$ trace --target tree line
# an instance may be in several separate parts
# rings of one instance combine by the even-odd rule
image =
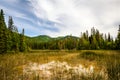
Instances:
[[[102,49],[115,50],[120,50],[120,24],[119,27],[118,33],[116,38],[114,40],[112,37],[109,32],[107,35],[99,32],[99,30],[98,30],[93,27],[91,30],[91,34],[88,33],[88,31],[81,33],[81,35],[78,39],[78,37],[74,37],[71,35],[64,37],[60,39],[55,39],[48,42],[42,42],[31,40],[26,37],[24,35],[24,30],[23,28],[22,33],[19,33],[17,28],[14,24],[14,22],[11,16],[9,16],[8,25],[8,27],[6,24],[4,18],[4,13],[2,9],[0,11],[0,53],[6,53],[10,51],[17,52],[23,52],[28,50],[29,48],[34,49],[40,49],[44,50],[42,49],[59,50],[64,50],[62,49],[67,50],[98,50]],[[26,41],[25,37],[26,38],[28,39]]]
[[[99,49],[105,50],[103,49],[107,50],[105,49],[110,50],[120,50],[120,28],[117,35],[117,37],[114,41],[113,38],[110,34],[109,32],[108,35],[98,32],[100,31],[98,30],[93,27],[91,30],[91,34],[88,33],[88,31],[81,33],[81,35],[78,39],[78,37],[75,37],[71,35],[61,38],[63,39],[58,39],[47,42],[39,42],[32,40],[34,41],[30,41],[28,46],[33,49],[46,49],[57,50],[55,49],[62,50],[62,49],[65,50],[63,49],[70,50],[101,50]]]
[[[9,26],[6,25],[4,17],[4,13],[2,9],[0,11],[0,55],[2,53],[6,53],[10,51],[17,52],[23,52],[27,50],[26,46],[27,48],[27,46],[25,42],[24,32],[24,28],[22,31],[22,33],[18,33],[18,29],[17,28],[14,24],[13,20],[11,16],[9,16],[8,25]]]

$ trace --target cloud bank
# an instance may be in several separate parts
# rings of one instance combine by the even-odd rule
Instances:
[[[26,31],[26,35],[32,36],[39,35],[48,35],[53,37],[69,35],[71,34],[75,36],[80,36],[80,32],[86,32],[84,31],[89,30],[90,33],[90,30],[93,26],[101,31],[99,32],[106,33],[110,32],[113,37],[115,37],[117,34],[118,25],[120,24],[120,0],[78,0],[0,0],[0,8],[5,10],[6,15],[4,16],[8,17],[9,16],[13,16],[15,23],[20,31],[24,27]]]
[[[117,32],[118,25],[120,22],[120,1],[118,0],[89,0],[91,1],[85,0],[29,0],[30,4],[32,7],[33,13],[39,18],[43,20],[48,20],[46,21],[52,22],[55,24],[51,26],[48,27],[54,27],[58,29],[60,31],[54,32],[48,31],[45,33],[52,36],[63,35],[67,35],[71,34],[77,36],[81,35],[80,34],[80,32],[82,32],[86,30],[90,30],[90,28],[94,26],[95,27],[101,31],[104,32],[111,32],[113,34]]]

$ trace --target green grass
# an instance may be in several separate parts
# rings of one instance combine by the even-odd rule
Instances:
[[[0,80],[17,80],[19,79],[24,80],[28,80],[23,76],[23,72],[22,72],[24,65],[29,64],[29,62],[35,62],[41,64],[49,62],[54,60],[55,61],[65,61],[72,65],[72,66],[80,64],[82,64],[86,66],[93,64],[93,65],[98,67],[98,72],[100,68],[105,68],[108,75],[108,80],[119,80],[120,78],[120,51],[98,50],[91,50],[73,51],[58,51],[60,50],[53,51],[45,50],[43,51],[39,50],[35,50],[28,53],[9,54],[0,54]],[[84,75],[82,79],[79,80],[101,80],[103,79],[99,76],[95,77],[96,76],[88,77],[84,77]],[[71,79],[69,80],[77,80],[77,75],[73,75]],[[32,78],[30,79],[28,75],[27,78],[29,78],[29,80],[42,80],[40,79],[36,79],[37,77]],[[57,77],[52,80],[62,80],[60,79],[56,79]]]

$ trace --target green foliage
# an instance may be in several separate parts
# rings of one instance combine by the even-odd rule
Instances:
[[[45,35],[41,35],[39,36],[29,38],[34,41],[41,42],[48,42],[54,39],[50,37]]]
[[[23,35],[22,34],[22,39],[24,40],[21,40],[19,35],[17,27],[15,26],[13,20],[11,16],[9,17],[8,24],[8,29],[6,26],[4,19],[4,13],[2,9],[0,12],[0,55],[2,53],[6,53],[10,51],[19,52],[19,50],[23,51],[27,50],[26,49],[25,41],[23,37],[25,36]],[[23,46],[21,47],[25,49],[24,50],[20,50],[22,49],[19,47]],[[22,45],[20,45],[20,39],[22,42],[21,41]]]
[[[68,36],[65,40],[65,48],[69,50],[76,49],[77,44],[76,46],[76,44],[77,40],[71,36]]]
[[[119,31],[115,42],[116,46],[116,49],[120,50],[120,31]]]
[[[27,49],[27,47],[25,41],[24,32],[24,28],[22,31],[22,34],[20,34],[20,47],[19,48],[21,52],[25,52]]]
[[[33,38],[26,37],[27,44],[30,48],[35,49],[49,49],[53,50],[57,49],[61,50],[62,49],[67,49],[72,50],[70,49],[75,49],[77,45],[77,39],[79,38],[72,36],[67,36],[63,37],[53,38],[46,36],[38,36],[38,38],[36,37],[31,37]],[[47,39],[48,40],[43,40],[43,39]]]
[[[8,41],[7,39],[8,43],[8,47],[9,47],[8,51],[12,51],[19,52],[19,36],[18,31],[16,26],[14,26],[14,24],[13,20],[11,16],[9,16],[8,25]]]
[[[86,40],[86,39],[81,37],[79,40],[78,45],[78,50],[80,50],[89,49],[89,45],[90,45],[88,40]]]
[[[12,24],[14,24],[13,20],[11,16],[9,16],[8,25],[8,30],[12,32],[14,29],[14,25]]]
[[[7,34],[6,25],[4,19],[4,13],[2,9],[0,12],[0,55],[2,53],[6,53],[7,49]]]

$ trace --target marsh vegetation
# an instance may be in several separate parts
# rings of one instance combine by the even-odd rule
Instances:
[[[57,51],[45,50],[43,51],[39,50],[35,50],[28,53],[8,54],[1,54],[0,57],[0,80],[119,80],[120,78],[120,54],[119,56],[120,51],[114,51],[96,50],[90,50],[72,51]]]

